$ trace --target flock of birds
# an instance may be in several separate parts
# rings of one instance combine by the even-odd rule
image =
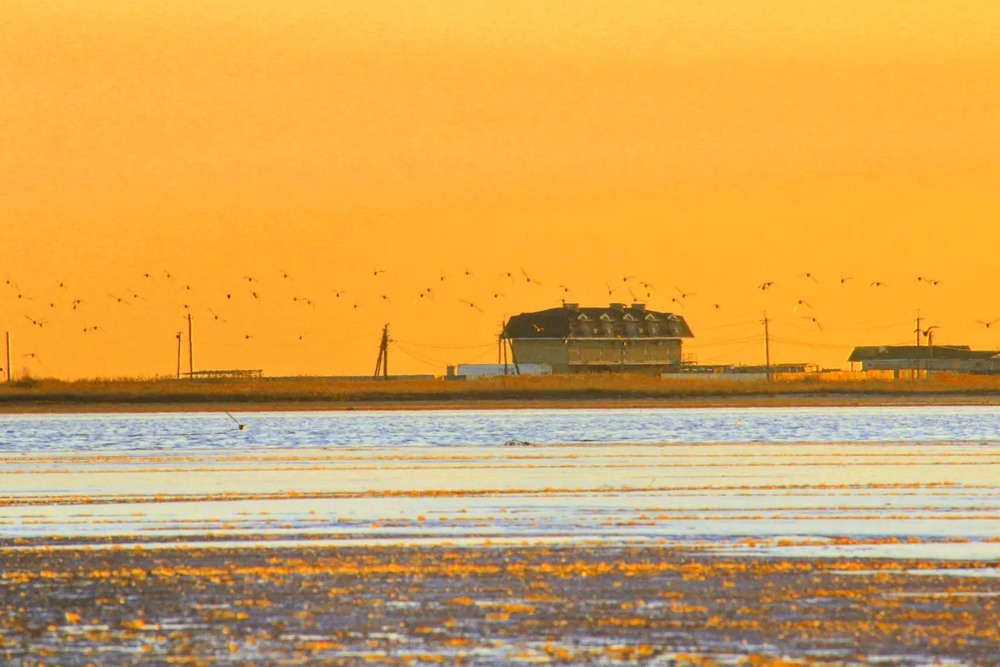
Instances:
[[[0,311],[8,321],[12,314],[33,331],[43,332],[58,328],[61,336],[71,331],[84,336],[96,336],[116,326],[132,310],[135,319],[147,319],[161,330],[163,325],[175,327],[179,341],[188,320],[207,321],[225,328],[226,340],[246,343],[257,340],[259,335],[249,324],[265,322],[268,335],[285,326],[308,322],[309,318],[282,315],[281,307],[298,308],[309,314],[319,308],[337,307],[339,312],[373,312],[386,322],[400,310],[425,302],[462,310],[481,316],[490,316],[488,327],[499,326],[506,315],[574,302],[589,305],[618,301],[648,303],[651,308],[684,314],[697,311],[704,321],[706,313],[728,313],[727,304],[671,283],[666,289],[644,278],[628,273],[609,280],[594,281],[579,291],[564,283],[544,281],[523,268],[479,275],[468,267],[419,277],[385,268],[372,268],[364,280],[359,274],[350,286],[317,288],[314,282],[308,289],[289,272],[279,268],[257,275],[244,274],[230,279],[226,287],[199,285],[182,280],[168,270],[139,273],[131,283],[81,295],[67,280],[45,281],[26,291],[15,278],[5,277],[6,298],[0,298]],[[814,309],[809,287],[823,284],[841,288],[858,287],[875,291],[890,288],[883,279],[860,279],[848,274],[826,280],[810,271],[758,282],[755,290],[767,299],[781,290],[780,301],[768,302],[777,308],[787,304],[792,316],[822,332],[825,326]],[[930,290],[943,289],[944,281],[919,274],[910,282]],[[300,330],[291,335],[285,329],[286,342],[304,343],[312,335]],[[1000,323],[1000,318],[974,318],[977,325],[989,329]],[[938,325],[918,326],[915,333],[929,338]],[[41,363],[41,356],[35,350],[19,353],[22,358]],[[457,311],[440,311],[426,315],[447,317]],[[274,315],[283,320],[275,325]]]

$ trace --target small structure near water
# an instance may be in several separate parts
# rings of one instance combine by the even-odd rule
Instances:
[[[1000,352],[973,350],[968,346],[929,346],[915,346],[866,346],[856,347],[848,359],[851,363],[860,363],[863,371],[874,370],[911,370],[944,371],[974,373],[1000,373]]]

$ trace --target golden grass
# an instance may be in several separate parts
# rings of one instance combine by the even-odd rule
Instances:
[[[1000,376],[939,373],[929,378],[910,380],[868,379],[813,379],[807,375],[768,382],[764,380],[732,381],[701,377],[685,378],[662,378],[625,374],[601,375],[500,377],[466,381],[426,380],[351,381],[320,378],[217,380],[136,379],[96,379],[76,381],[41,379],[0,385],[0,406],[10,409],[102,404],[140,405],[155,404],[197,405],[292,404],[438,403],[448,405],[463,401],[486,402],[658,400],[719,400],[764,397],[799,399],[830,397],[1000,397]]]

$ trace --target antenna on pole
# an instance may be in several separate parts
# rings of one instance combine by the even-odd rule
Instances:
[[[762,322],[764,326],[765,344],[765,352],[766,374],[767,381],[771,381],[772,377],[771,368],[769,344],[769,320],[764,310],[764,318]]]
[[[382,331],[382,335],[373,379],[377,379],[381,373],[383,379],[388,379],[388,345],[389,341],[388,332],[388,324],[385,324]]]

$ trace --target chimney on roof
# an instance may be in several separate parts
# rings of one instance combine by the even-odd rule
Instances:
[[[625,308],[625,303],[614,302],[609,304],[610,309],[620,311],[618,312],[623,312]]]
[[[563,302],[563,308],[569,311],[576,312],[579,310],[579,304],[577,303]]]
[[[644,312],[646,309],[646,304],[644,303],[633,303],[631,307],[635,310],[642,311]]]

